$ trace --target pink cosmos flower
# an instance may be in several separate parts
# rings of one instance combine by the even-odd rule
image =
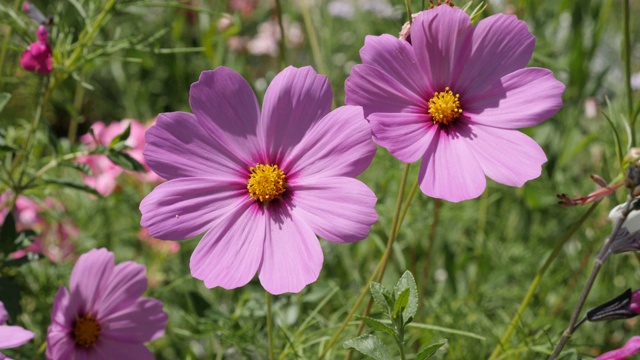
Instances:
[[[610,351],[600,355],[594,360],[621,360],[626,359],[636,354],[640,353],[640,336],[632,336],[622,348]]]
[[[79,258],[71,274],[70,292],[64,287],[60,288],[54,300],[51,323],[47,332],[47,359],[154,359],[153,354],[144,346],[145,342],[152,341],[163,335],[168,318],[159,299],[140,298],[147,288],[147,280],[144,266],[131,261],[123,262],[115,266],[114,255],[105,249],[93,249]]]
[[[43,24],[38,27],[36,34],[37,36],[37,41],[31,44],[22,54],[20,64],[26,70],[30,72],[36,72],[42,74],[49,74],[52,70],[52,50],[48,42],[48,33],[46,28]]]
[[[108,126],[101,122],[96,122],[91,126],[100,145],[107,145],[118,135],[124,131],[129,124],[131,124],[130,135],[125,144],[132,148],[126,152],[143,165],[147,171],[144,173],[135,173],[139,180],[146,182],[158,182],[162,180],[159,176],[152,171],[144,161],[143,152],[145,143],[144,136],[146,130],[146,126],[137,120],[129,119],[125,119],[119,122],[114,122],[108,125]],[[123,171],[120,167],[113,163],[105,155],[88,155],[77,158],[77,162],[85,164],[91,168],[92,172],[91,176],[83,176],[84,183],[97,190],[101,195],[106,196],[110,195],[115,189],[117,184],[117,179]],[[92,148],[96,145],[94,140],[88,132],[80,138],[80,141]]]
[[[141,228],[137,235],[138,239],[150,247],[154,251],[164,254],[174,254],[178,252],[180,248],[180,244],[178,242],[161,240],[153,237],[149,234],[149,230],[145,228]]]
[[[472,26],[468,15],[462,10],[444,5],[423,12],[417,16],[410,29],[411,43],[398,39],[391,35],[368,36],[360,53],[363,63],[355,66],[346,82],[346,104],[362,106],[372,129],[374,140],[402,162],[410,163],[422,159],[419,177],[421,190],[429,196],[456,202],[478,197],[486,187],[485,175],[499,183],[521,187],[526,181],[538,177],[546,157],[541,148],[529,137],[514,129],[536,125],[555,114],[562,107],[561,95],[566,87],[555,79],[551,71],[540,68],[524,68],[532,57],[534,38],[527,29],[527,25],[513,16],[500,14],[491,16]]]
[[[22,345],[29,341],[34,337],[34,333],[19,326],[14,326],[4,325],[9,317],[2,301],[0,301],[0,350],[17,347]],[[0,360],[9,359],[0,352]]]
[[[230,289],[245,285],[258,273],[261,284],[270,293],[298,292],[318,277],[323,261],[323,253],[315,234],[332,242],[352,242],[365,238],[377,217],[375,210],[376,197],[366,185],[354,178],[368,167],[375,153],[369,129],[360,107],[344,106],[330,112],[332,93],[327,78],[318,74],[310,67],[285,69],[275,77],[266,92],[261,113],[256,97],[248,83],[237,73],[224,67],[202,73],[199,80],[191,86],[190,101],[193,114],[178,112],[160,114],[155,126],[147,131],[145,157],[152,169],[168,181],[158,186],[141,202],[142,226],[148,228],[152,236],[162,239],[185,239],[206,232],[191,257],[191,273],[209,288],[219,286]]]

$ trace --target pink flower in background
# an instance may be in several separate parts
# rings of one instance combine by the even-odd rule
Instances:
[[[9,317],[2,301],[0,301],[0,350],[18,347],[29,341],[34,337],[34,333],[19,326],[14,326],[4,325]],[[0,352],[0,360],[8,358]]]
[[[59,289],[54,301],[50,325],[47,332],[47,359],[154,359],[153,354],[144,346],[145,342],[152,341],[163,335],[168,318],[167,314],[163,311],[163,304],[159,300],[141,297],[147,288],[147,280],[144,266],[131,261],[123,262],[115,266],[114,255],[105,249],[93,249],[79,258],[72,272],[70,282],[70,292],[64,286]]]
[[[627,359],[636,354],[640,353],[640,336],[632,336],[622,348],[610,351],[599,356],[594,360],[620,360]]]
[[[280,51],[279,44],[281,36],[280,29],[277,20],[271,19],[262,23],[258,27],[258,32],[255,37],[248,41],[246,44],[247,51],[251,54],[256,55],[268,55],[274,57],[278,55]],[[296,22],[292,22],[285,18],[283,21],[283,25],[285,29],[287,47],[293,47],[299,46],[304,41],[304,36],[300,24]]]
[[[38,27],[36,34],[37,36],[37,41],[31,44],[22,54],[20,62],[21,66],[26,70],[30,72],[36,72],[42,74],[47,74],[51,72],[53,67],[52,64],[52,50],[48,42],[48,33],[46,28],[43,24]]]
[[[347,104],[362,106],[371,126],[374,140],[402,162],[409,163],[422,159],[419,175],[420,188],[426,195],[456,202],[478,197],[486,187],[486,176],[502,184],[520,186],[541,174],[541,166],[547,159],[537,142],[515,129],[536,125],[555,114],[562,106],[561,96],[566,86],[555,79],[551,71],[540,68],[525,68],[532,55],[535,39],[529,32],[526,24],[515,17],[501,14],[491,16],[472,26],[468,15],[460,9],[444,5],[418,14],[410,29],[411,44],[390,35],[368,36],[360,53],[363,64],[355,66],[345,84]]]
[[[155,251],[162,253],[169,254],[173,254],[178,252],[180,248],[180,244],[178,242],[161,240],[153,237],[149,234],[149,230],[145,228],[141,228],[138,234],[138,239],[149,246]]]
[[[190,101],[193,114],[181,112],[159,114],[156,125],[148,130],[145,157],[151,168],[168,181],[155,188],[141,203],[142,226],[148,228],[151,235],[161,239],[186,239],[206,232],[191,257],[191,273],[208,287],[236,288],[246,284],[258,273],[261,284],[270,293],[298,292],[318,278],[323,262],[323,253],[316,235],[333,242],[352,242],[365,238],[377,217],[375,210],[376,197],[366,185],[354,178],[368,167],[376,150],[360,107],[344,106],[330,112],[332,93],[326,77],[319,75],[310,67],[285,69],[274,78],[265,95],[262,112],[250,86],[240,75],[225,67],[202,73],[199,80],[191,86]]]
[[[129,124],[131,124],[130,135],[125,144],[132,148],[126,152],[143,165],[147,171],[144,173],[136,173],[136,177],[142,181],[149,182],[158,182],[162,180],[159,176],[149,169],[144,160],[143,151],[145,145],[144,136],[146,130],[146,126],[140,122],[132,119],[126,119],[119,122],[114,122],[108,125],[108,126],[101,122],[96,122],[91,126],[100,145],[107,145],[118,135],[124,131]],[[104,155],[89,155],[78,157],[77,162],[85,164],[91,168],[92,172],[91,176],[83,176],[84,183],[95,189],[104,196],[110,195],[116,187],[117,183],[117,179],[123,171],[120,167],[113,163]],[[96,145],[92,136],[88,133],[81,137],[80,141],[92,148]]]

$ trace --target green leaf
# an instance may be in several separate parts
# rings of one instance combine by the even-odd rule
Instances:
[[[125,142],[129,137],[130,135],[131,123],[129,123],[124,131],[113,138],[109,145],[109,148],[112,148],[114,145]]]
[[[391,360],[388,349],[381,340],[374,335],[363,335],[356,338],[347,341],[343,343],[344,348],[352,348],[374,359],[379,360]]]
[[[89,193],[98,197],[103,197],[97,190],[83,183],[80,183],[72,180],[43,177],[41,180],[42,183],[46,185],[53,185],[65,187]]]
[[[79,171],[88,176],[92,176],[92,171],[90,167],[86,164],[81,163],[69,162],[65,161],[60,163],[61,166],[68,167],[76,170]]]
[[[0,93],[0,112],[2,111],[11,98],[11,94],[7,93]]]
[[[408,301],[404,310],[403,311],[403,318],[405,321],[405,325],[411,322],[415,316],[418,308],[418,293],[416,284],[415,280],[413,276],[410,271],[406,271],[401,277],[394,287],[394,292],[397,299],[401,293],[408,289],[409,291]]]
[[[145,168],[136,160],[126,153],[114,151],[109,149],[106,155],[113,163],[121,167],[126,170],[130,170],[138,172],[146,172]]]
[[[370,285],[370,291],[375,304],[377,304],[381,309],[387,313],[387,314],[391,312],[391,307],[393,303],[391,300],[391,296],[390,292],[379,283],[373,281]]]
[[[406,309],[409,299],[410,294],[410,290],[408,288],[403,291],[400,294],[397,298],[394,304],[393,314],[393,318],[395,319],[399,318],[399,315]]]
[[[446,339],[433,344],[428,345],[427,347],[422,350],[417,354],[415,359],[418,360],[424,360],[429,358],[433,356],[436,352],[439,349],[447,343]]]
[[[373,330],[387,333],[395,337],[395,333],[394,329],[383,323],[377,320],[370,317],[368,317],[356,316],[357,319],[361,320],[369,327]]]
[[[6,255],[18,249],[16,248],[15,240],[18,235],[16,228],[15,220],[11,211],[7,213],[4,219],[3,224],[0,228],[0,252]]]
[[[19,314],[20,310],[20,304],[21,294],[20,287],[14,282],[7,278],[0,278],[0,294],[2,294],[2,301],[11,319],[15,320]]]

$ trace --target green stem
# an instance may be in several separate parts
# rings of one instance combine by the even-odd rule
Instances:
[[[635,146],[635,141],[636,137],[635,130],[635,122],[633,103],[631,83],[631,53],[630,30],[630,17],[629,0],[623,0],[623,54],[625,70],[625,91],[628,113],[631,129],[631,147]]]
[[[340,336],[361,304],[369,289],[371,282],[375,280],[379,282],[387,265],[396,236],[396,229],[399,222],[401,211],[402,200],[406,186],[410,165],[407,164],[403,172],[398,197],[396,204],[396,208],[392,222],[390,232],[386,249],[379,263],[371,276],[362,288],[358,297],[340,326],[329,341],[318,358],[319,360],[324,358],[333,345],[337,342]],[[369,313],[371,305],[371,301],[370,301],[364,316],[365,316]],[[360,326],[362,326],[363,322],[360,322]]]
[[[286,59],[286,39],[284,27],[283,23],[282,8],[280,0],[275,0],[275,7],[277,18],[278,24],[280,31],[281,36],[280,37],[279,47],[280,49],[280,54],[279,54],[281,65],[283,68],[287,65]]]
[[[266,321],[267,321],[268,344],[268,348],[269,360],[275,360],[274,351],[273,329],[272,310],[272,298],[271,293],[265,292],[266,296],[266,301],[267,309],[266,313],[267,317]]]
[[[411,4],[411,0],[406,0],[405,2],[406,4],[406,8],[408,17],[408,21],[411,25],[412,21],[412,17]]]
[[[317,34],[314,27],[311,14],[309,9],[308,0],[302,0],[302,7],[301,5],[303,19],[305,27],[309,41],[312,55],[314,62],[318,68],[319,72],[323,74],[328,74],[328,70],[323,61],[321,53]]]
[[[91,24],[91,28],[86,27],[80,35],[77,43],[77,47],[72,54],[66,61],[65,67],[69,72],[74,71],[75,63],[82,57],[85,46],[90,43],[95,37],[109,13],[114,7],[116,3],[116,0],[109,0],[105,5],[95,21],[87,23]]]
[[[433,246],[435,242],[436,233],[439,217],[439,211],[442,205],[442,199],[435,199],[434,203],[434,207],[432,217],[432,221],[429,233],[427,248],[424,255],[425,261],[423,268],[422,275],[422,279],[420,289],[420,294],[426,294],[426,289],[430,271],[431,259],[431,255],[433,250]]]
[[[7,53],[11,37],[12,28],[10,26],[6,31],[4,40],[2,44],[2,48],[0,51],[0,78],[2,78],[2,71],[4,67],[4,61],[6,57],[6,53]],[[21,0],[15,0],[13,6],[13,7],[16,11],[18,10],[20,6]]]
[[[77,135],[77,131],[79,120],[80,115],[82,108],[82,104],[84,96],[84,87],[82,84],[82,76],[76,84],[76,88],[73,105],[74,113],[71,117],[71,122],[68,131],[68,139],[71,144],[74,144]]]
[[[552,251],[536,274],[529,288],[516,313],[512,319],[501,339],[494,349],[489,359],[490,360],[496,360],[498,357],[506,346],[518,325],[522,316],[536,292],[539,285],[545,273],[558,256],[566,243],[587,219],[595,209],[599,202],[596,202],[590,206],[586,212],[568,229]]]

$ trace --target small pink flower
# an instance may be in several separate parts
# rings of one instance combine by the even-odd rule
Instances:
[[[48,42],[48,33],[46,28],[44,25],[40,25],[37,30],[37,41],[33,43],[23,52],[20,63],[24,69],[30,72],[36,72],[42,74],[47,74],[51,72],[53,68],[52,63],[52,50]]]
[[[114,254],[104,249],[93,249],[79,258],[71,274],[70,292],[64,286],[60,288],[54,300],[50,326],[47,332],[47,359],[154,359],[153,354],[144,346],[145,342],[152,341],[163,335],[168,318],[167,314],[163,311],[163,304],[159,300],[141,297],[147,288],[147,280],[144,266],[131,261],[125,262],[115,265]]]
[[[607,352],[601,355],[593,360],[621,360],[626,359],[636,354],[640,353],[640,336],[632,336],[623,347],[618,349]]]
[[[161,240],[153,237],[149,234],[149,230],[145,228],[141,228],[141,229],[138,233],[138,239],[149,246],[155,251],[160,252],[158,253],[174,254],[178,252],[180,248],[180,244],[178,242],[172,241]]]
[[[29,341],[34,337],[34,333],[19,326],[14,326],[4,325],[9,317],[2,301],[0,301],[0,350],[17,347],[22,345]],[[4,355],[0,353],[0,359],[7,359]]]

